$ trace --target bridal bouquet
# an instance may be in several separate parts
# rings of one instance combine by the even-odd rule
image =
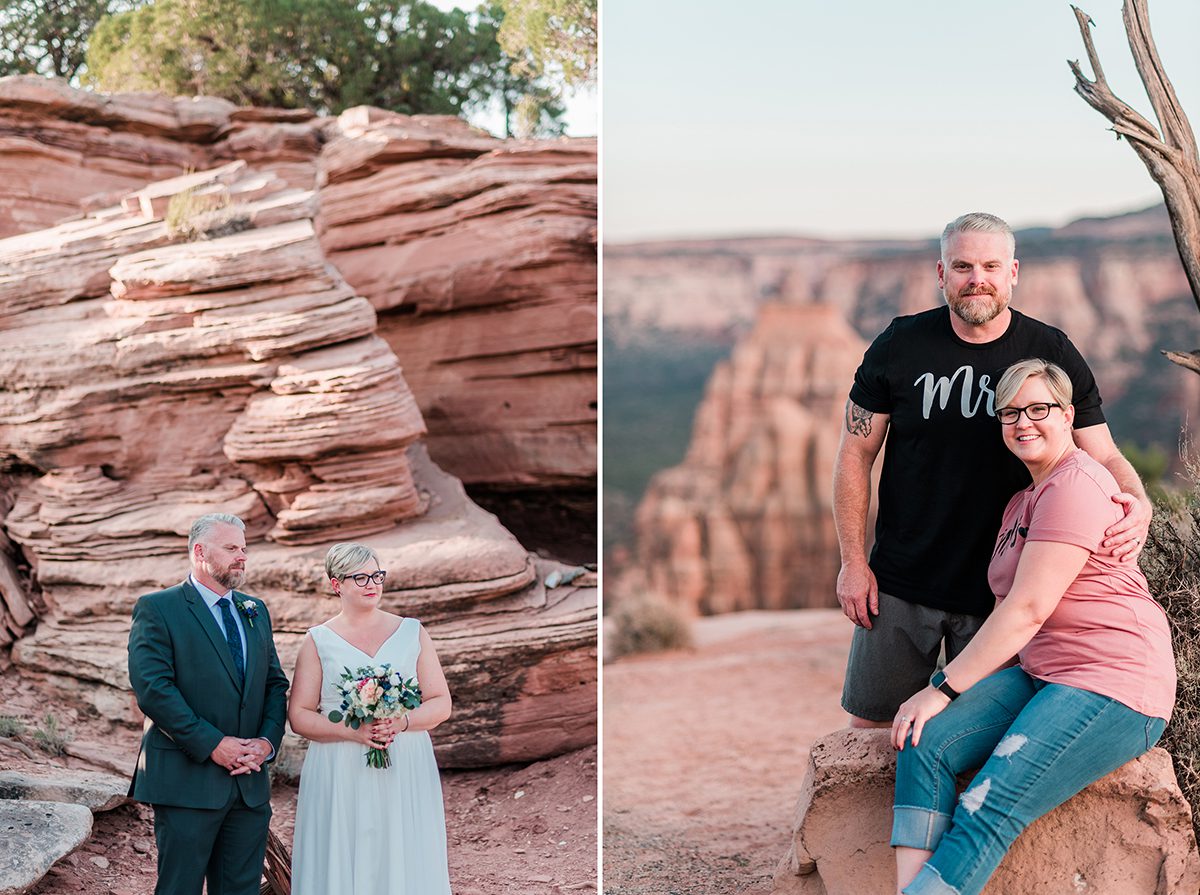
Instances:
[[[386,663],[381,665],[360,667],[355,671],[345,668],[338,686],[342,697],[340,709],[328,712],[329,719],[357,730],[362,724],[388,718],[400,717],[421,704],[420,688],[414,678],[404,679]],[[366,756],[367,767],[386,768],[391,765],[388,750],[370,747]]]

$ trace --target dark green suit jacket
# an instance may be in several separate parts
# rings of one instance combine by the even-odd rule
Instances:
[[[253,626],[243,617],[248,659],[245,686],[240,688],[225,636],[197,590],[187,581],[177,586],[140,597],[135,605],[129,642],[129,677],[140,708],[148,720],[130,790],[131,797],[149,803],[189,808],[221,808],[228,802],[236,785],[247,805],[254,807],[269,801],[270,791],[266,770],[235,776],[209,758],[223,736],[266,738],[278,752],[286,718],[286,695],[289,685],[277,657],[266,606],[255,600],[258,611]],[[238,603],[247,596],[234,592]]]

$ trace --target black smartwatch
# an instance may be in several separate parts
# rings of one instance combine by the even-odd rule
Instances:
[[[948,683],[944,670],[937,670],[931,677],[928,684],[948,696],[951,702],[960,696],[959,692],[953,689]]]

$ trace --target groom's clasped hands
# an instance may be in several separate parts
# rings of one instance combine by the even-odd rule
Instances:
[[[224,736],[210,756],[215,763],[229,770],[231,776],[236,776],[261,770],[263,764],[272,753],[273,749],[267,740],[259,738],[241,738],[230,736]]]

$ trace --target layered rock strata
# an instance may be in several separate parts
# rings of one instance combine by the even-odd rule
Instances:
[[[638,568],[647,588],[699,614],[734,610],[798,608],[829,605],[838,568],[837,541],[832,519],[832,471],[842,424],[846,386],[866,346],[832,306],[776,304],[765,306],[755,328],[715,370],[695,419],[692,441],[683,464],[655,475],[638,512]]]
[[[1098,781],[1035,822],[1020,835],[985,888],[984,895],[1024,895],[1035,892],[1088,892],[1097,895],[1192,895],[1200,885],[1200,863],[1188,805],[1178,786],[1168,753],[1156,748]],[[772,891],[781,895],[887,895],[895,891],[895,870],[890,838],[896,755],[886,730],[845,730],[821,738],[812,747],[809,769],[797,805],[791,847],[778,866]]]
[[[131,193],[157,181],[239,160],[303,191],[322,183],[315,234],[356,295],[366,298],[380,316],[374,332],[400,355],[428,427],[428,446],[437,462],[473,486],[536,496],[567,508],[568,527],[578,536],[595,528],[592,515],[575,507],[576,492],[596,486],[596,151],[595,140],[501,141],[447,116],[402,116],[361,107],[329,120],[302,110],[245,109],[211,98],[172,98],[151,94],[99,95],[34,75],[0,78],[0,238],[42,230],[86,210],[101,215]],[[64,303],[98,288],[81,277],[105,277],[86,264],[79,270],[63,264],[56,273]],[[121,227],[94,238],[121,240]],[[70,250],[86,254],[91,248],[77,241]],[[143,196],[143,201],[164,204],[167,197]]]
[[[594,140],[519,143],[486,139],[457,119],[409,117],[356,108],[339,117],[339,136],[331,141],[322,158],[325,183],[320,192],[323,247],[349,282],[380,313],[380,334],[405,361],[408,377],[429,426],[429,449],[439,463],[469,485],[520,488],[590,484],[596,470],[596,145]]]
[[[25,606],[41,599],[47,607],[35,631],[17,642],[11,656],[24,674],[53,678],[110,719],[137,724],[124,666],[129,614],[135,597],[186,576],[186,532],[195,516],[218,509],[243,516],[253,548],[248,589],[269,602],[289,671],[304,630],[338,611],[325,592],[321,563],[333,541],[362,538],[377,548],[389,573],[385,605],[430,622],[454,691],[457,713],[437,738],[443,764],[473,765],[542,757],[595,741],[595,587],[546,592],[526,551],[497,521],[467,500],[460,483],[430,462],[424,450],[425,423],[391,348],[376,333],[376,311],[329,264],[313,226],[318,196],[239,163],[154,184],[77,220],[0,243],[0,466],[7,469],[10,502],[3,526],[30,567]],[[222,236],[179,243],[164,219],[185,206]]]
[[[188,171],[207,169],[223,161],[248,160],[262,170],[271,170],[293,186],[312,189],[325,122],[302,110],[241,109],[224,100],[209,97],[177,98],[147,93],[105,95],[72,88],[63,81],[29,74],[0,79],[0,237],[44,229],[87,209],[102,207],[116,196]]]

